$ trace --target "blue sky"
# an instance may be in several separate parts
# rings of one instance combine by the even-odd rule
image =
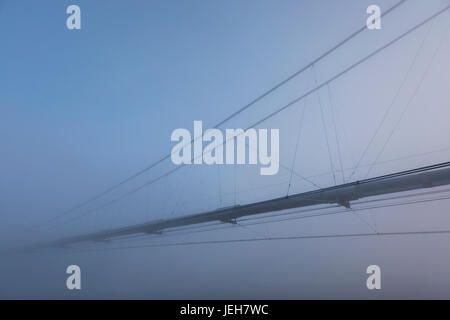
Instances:
[[[0,202],[2,239],[11,244],[10,237],[29,225],[38,225],[165,155],[171,150],[170,135],[175,128],[192,128],[193,120],[202,120],[205,126],[212,126],[309,62],[365,23],[367,6],[374,1],[199,1],[23,1],[0,1],[0,146],[2,150],[0,173]],[[331,101],[326,90],[319,93],[327,111],[335,108],[345,168],[352,168],[371,137],[412,63],[413,68],[386,123],[363,162],[365,166],[373,161],[418,85],[424,72],[429,72],[411,107],[380,159],[385,161],[448,148],[445,137],[449,135],[448,116],[449,50],[448,13],[330,86]],[[59,235],[88,229],[94,230],[164,217],[173,212],[180,215],[218,207],[219,189],[223,205],[267,199],[285,194],[289,172],[283,171],[276,177],[260,177],[250,168],[228,168],[189,169],[98,215],[52,231]],[[379,33],[367,32],[316,66],[314,71],[320,83],[444,6],[448,2],[412,0],[383,21],[383,28]],[[330,186],[332,182],[324,136],[318,111],[318,97],[314,95],[305,100],[305,131],[298,156],[294,163],[295,169],[308,176],[321,175],[314,180],[322,186]],[[314,86],[314,73],[310,70],[227,125],[231,128],[245,127]],[[281,163],[292,164],[301,108],[300,103],[261,126],[281,129]],[[380,166],[373,170],[374,175],[446,161],[449,155],[448,151]],[[82,30],[70,31],[66,28],[66,6],[77,3],[82,9]],[[121,191],[126,191],[171,167],[168,162]],[[312,189],[303,181],[296,181],[291,192],[300,192]],[[381,0],[376,2],[385,10],[396,1]],[[338,163],[337,148],[332,144],[333,162]],[[237,201],[233,194],[236,183],[239,192]],[[320,232],[324,225],[310,227]],[[327,221],[325,229],[336,224]],[[279,231],[288,230],[287,226],[279,226]],[[331,127],[330,112],[326,120]],[[360,228],[361,222],[351,220]]]

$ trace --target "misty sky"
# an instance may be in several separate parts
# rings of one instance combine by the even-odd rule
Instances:
[[[0,0],[0,248],[6,248],[57,238],[254,202],[395,172],[449,161],[449,146],[450,18],[448,11],[309,97],[256,127],[280,129],[280,172],[274,176],[260,176],[257,166],[190,166],[104,209],[88,212],[174,168],[169,160],[85,208],[61,216],[62,213],[166,155],[172,149],[170,134],[179,127],[193,131],[193,120],[202,120],[205,127],[211,127],[302,67],[365,24],[367,6],[376,3],[386,11],[396,0],[298,1],[143,1],[50,1]],[[58,249],[22,256],[0,257],[0,298],[20,297],[43,298],[301,298],[450,297],[450,279],[446,276],[450,263],[446,243],[448,235],[407,237],[286,241],[117,250],[102,250],[121,244],[91,245],[92,252]],[[428,203],[366,210],[323,217],[225,229],[164,239],[154,237],[128,241],[127,246],[182,241],[359,232],[450,229],[449,200]],[[449,4],[441,0],[410,0],[382,19],[382,30],[364,32],[307,71],[224,125],[223,128],[246,128],[336,74]],[[365,286],[365,268],[372,263],[383,267],[383,291],[370,293]],[[77,263],[83,271],[83,290],[73,293],[65,288],[65,267]],[[82,29],[70,31],[66,29],[66,8],[75,3],[82,9]],[[291,169],[295,172],[290,189]]]

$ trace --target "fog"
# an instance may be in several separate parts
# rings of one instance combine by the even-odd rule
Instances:
[[[279,173],[268,177],[260,174],[260,165],[188,165],[161,179],[157,178],[176,167],[169,159],[81,207],[77,206],[169,154],[174,144],[170,139],[172,131],[182,127],[192,132],[194,121],[201,120],[205,129],[214,126],[366,24],[366,9],[374,1],[199,1],[76,1],[82,11],[82,30],[66,29],[66,9],[74,1],[0,1],[0,250],[0,298],[67,299],[193,299],[414,298],[450,298],[448,234],[376,236],[384,232],[450,230],[449,203],[447,199],[364,209],[334,211],[340,208],[310,208],[328,215],[300,219],[309,210],[291,215],[298,218],[272,222],[286,212],[270,213],[271,222],[257,224],[240,220],[236,225],[223,223],[217,228],[203,227],[202,232],[157,235],[25,252],[18,249],[57,239],[256,202],[449,161],[449,146],[450,19],[447,11],[317,91],[265,121],[259,121],[366,56],[448,5],[449,1],[408,0],[382,19],[382,30],[366,30],[298,76],[221,126],[227,128],[280,129]],[[382,290],[366,289],[366,267],[375,264],[382,268]],[[82,290],[66,289],[66,267],[78,264],[82,275]],[[371,236],[288,240],[268,240],[279,237],[348,234],[375,233]],[[383,12],[398,2],[377,0]],[[221,242],[232,239],[261,239],[265,241]],[[449,193],[444,186],[440,190],[444,199]],[[429,199],[424,194],[414,199]]]

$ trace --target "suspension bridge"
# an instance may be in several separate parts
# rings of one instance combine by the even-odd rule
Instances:
[[[368,150],[390,112],[392,105],[390,105],[365,149],[346,179],[340,162],[343,183],[337,183],[334,170],[334,186],[320,187],[309,178],[296,172],[293,167],[283,166],[290,172],[289,187],[293,176],[310,183],[314,186],[314,190],[290,194],[284,196],[243,204],[237,204],[175,217],[157,219],[125,226],[98,230],[77,235],[64,237],[36,244],[30,248],[35,249],[55,247],[68,248],[86,243],[96,244],[113,242],[141,237],[160,238],[172,233],[207,231],[239,225],[246,222],[253,222],[262,219],[273,218],[263,222],[286,220],[292,215],[299,212],[303,214],[300,219],[312,216],[334,214],[342,212],[352,212],[366,208],[382,208],[386,199],[403,200],[395,203],[389,202],[388,206],[425,201],[437,201],[450,198],[446,195],[439,197],[428,197],[449,191],[441,189],[450,183],[450,162],[439,163],[359,180],[352,180],[366,155]],[[101,204],[95,205],[99,200],[142,176],[170,159],[170,153],[151,164],[76,206],[55,216],[49,223],[55,228],[65,219],[66,223],[108,208],[185,168],[184,165],[177,166]],[[327,88],[333,83],[404,39],[434,22],[436,19],[445,17],[449,20],[448,14],[450,4],[440,9],[366,55],[361,57],[327,79],[320,82],[315,78],[315,86],[292,100],[253,122],[248,128],[254,128],[320,91]],[[294,79],[311,70],[323,60],[339,49],[347,45],[359,35],[367,31],[366,26],[362,26],[300,69],[218,123],[213,128],[220,128]],[[285,237],[271,237],[247,239],[214,240],[208,241],[154,244],[155,246],[235,242],[334,237],[407,234],[450,233],[448,230],[405,232],[380,232],[376,230],[372,233],[337,234]],[[384,12],[383,17],[388,16],[406,4],[409,0],[402,0]],[[374,162],[369,166],[368,173],[373,168],[390,139],[392,132]],[[335,165],[330,154],[330,142],[326,134],[331,170]],[[362,204],[372,204],[373,206],[361,207]],[[293,155],[297,155],[298,142]],[[445,31],[441,40],[445,41]],[[322,211],[331,207],[332,211]],[[411,102],[415,95],[411,95]]]

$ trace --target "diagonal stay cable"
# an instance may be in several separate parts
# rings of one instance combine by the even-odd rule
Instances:
[[[296,161],[297,155],[298,150],[302,132],[304,119],[307,107],[308,107],[305,101],[304,103],[300,117],[299,124],[299,128],[298,130],[296,144],[293,157],[292,164],[290,171],[290,176],[286,196],[289,196],[289,193],[291,188],[293,175],[294,173],[294,166]]]
[[[370,148],[373,144],[380,131],[383,126],[396,103],[402,91],[408,80],[411,73],[416,65],[417,60],[419,56],[422,51],[431,31],[433,26],[434,20],[428,29],[419,45],[413,58],[403,78],[388,107],[385,111],[374,133],[371,137],[368,143],[364,149],[354,169],[348,179],[351,180],[356,173],[365,157]]]
[[[331,116],[333,124],[337,150],[338,154],[339,164],[340,166],[343,183],[346,183],[345,178],[343,164],[341,152],[341,148],[339,140],[338,132],[336,122],[335,110],[334,105],[332,101],[332,98],[330,84],[327,85],[327,90],[329,103],[331,110]]]
[[[420,91],[425,80],[444,42],[446,35],[448,35],[448,31],[450,30],[450,24],[447,29],[443,33],[438,45],[424,71],[413,93],[407,103],[400,116],[392,129],[389,133],[388,137],[385,141],[381,149],[378,153],[374,161],[370,165],[368,170],[365,176],[367,178],[370,174],[370,173],[373,168],[374,164],[378,162],[379,159],[384,152],[386,148],[403,119],[407,112],[410,108],[415,98]]]
[[[322,125],[325,137],[325,140],[327,148],[330,167],[332,173],[334,184],[335,185],[337,185],[336,177],[333,162],[328,134],[327,125],[326,125],[324,113],[323,106],[319,90],[316,91],[318,100],[321,118]],[[312,68],[314,80],[317,87],[318,81],[317,83],[317,78],[314,66]]]

